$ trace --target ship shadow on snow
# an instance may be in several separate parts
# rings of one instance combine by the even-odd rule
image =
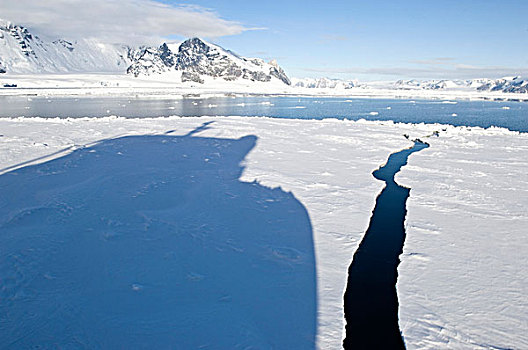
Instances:
[[[256,144],[257,136],[229,139],[199,137],[194,134],[209,127],[205,124],[185,136],[158,135],[132,136],[102,141],[94,146],[77,150],[61,158],[15,170],[0,176],[0,280],[0,343],[7,348],[33,347],[148,348],[269,348],[302,349],[314,348],[317,310],[314,248],[311,225],[306,208],[290,193],[239,180],[243,170],[241,163]]]

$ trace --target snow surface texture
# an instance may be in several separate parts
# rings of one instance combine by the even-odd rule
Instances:
[[[58,309],[46,312],[45,322],[38,317],[25,326],[26,338],[17,327],[24,320],[2,319],[2,344],[31,344],[52,332],[42,323],[51,324],[49,319],[67,321],[82,340],[103,341],[97,334],[107,334],[94,328],[84,329],[81,321],[72,322],[84,309],[74,302],[79,295],[103,315],[107,311],[98,299],[99,295],[109,295],[103,301],[115,306],[97,322],[109,332],[122,330],[115,317],[125,319],[129,328],[137,330],[142,317],[125,306],[146,301],[154,318],[166,319],[166,315],[152,298],[165,296],[159,289],[165,286],[174,287],[179,297],[193,299],[180,290],[184,285],[197,304],[189,310],[179,310],[180,318],[215,309],[217,323],[227,325],[224,331],[234,332],[242,345],[246,342],[279,348],[307,348],[310,333],[298,338],[311,327],[305,323],[316,320],[317,334],[311,334],[318,348],[340,348],[344,329],[343,298],[349,262],[368,225],[369,217],[382,184],[371,176],[371,172],[384,162],[392,151],[410,145],[401,130],[373,123],[342,122],[333,120],[307,121],[233,117],[219,118],[124,119],[120,118],[54,120],[34,119],[4,119],[0,121],[0,165],[6,172],[26,161],[58,152],[52,156],[58,163],[49,162],[37,167],[31,181],[46,189],[34,201],[18,197],[16,203],[4,197],[2,223],[7,227],[32,230],[31,219],[48,218],[50,227],[67,219],[70,226],[84,217],[78,211],[88,210],[89,224],[101,239],[94,243],[88,233],[82,235],[83,244],[95,253],[87,255],[64,235],[51,240],[52,248],[33,235],[31,240],[59,252],[56,258],[62,262],[65,246],[71,246],[82,256],[83,266],[73,258],[70,268],[89,269],[87,277],[69,276],[75,287],[60,307],[58,301],[45,304]],[[244,160],[246,168],[241,179],[249,183],[257,179],[260,192],[269,193],[260,200],[260,209],[273,208],[287,212],[286,203],[296,201],[287,192],[292,191],[298,201],[307,208],[313,231],[317,280],[310,283],[310,251],[299,242],[289,242],[279,237],[268,237],[253,244],[243,237],[225,237],[212,225],[200,228],[204,221],[194,215],[200,211],[199,207],[190,212],[187,219],[178,221],[182,213],[166,204],[171,199],[160,195],[149,210],[143,199],[139,217],[130,217],[123,201],[115,208],[101,201],[102,210],[87,204],[83,207],[57,205],[75,188],[101,187],[110,190],[112,183],[124,192],[142,187],[139,196],[147,199],[170,184],[170,175],[162,170],[158,179],[147,169],[157,169],[150,153],[144,154],[139,150],[162,152],[163,162],[188,155],[204,164],[218,161],[217,153],[236,165],[249,150],[225,149],[225,143],[251,143],[251,135],[256,135],[256,146]],[[119,265],[100,245],[111,247],[121,243],[138,254],[129,258],[118,250],[113,253],[135,267],[138,260],[151,261],[151,257],[125,239],[126,222],[139,222],[134,226],[143,243],[169,259],[178,258],[163,248],[171,245],[170,236],[162,234],[169,225],[195,227],[196,238],[211,252],[218,248],[230,259],[240,255],[253,257],[255,264],[263,263],[263,271],[258,278],[272,285],[287,286],[300,300],[289,305],[254,294],[257,300],[244,296],[244,292],[255,293],[253,287],[241,292],[228,286],[234,281],[214,285],[219,269],[189,263],[178,273],[183,276],[178,288],[165,276],[145,266],[135,274]],[[66,270],[57,270],[57,265],[41,263],[42,269],[25,265],[33,261],[28,250],[15,254],[1,257],[2,275],[9,277],[10,283],[1,293],[15,307],[19,298],[32,298],[57,283],[61,284]],[[176,135],[184,135],[208,121],[215,121],[191,139],[208,138],[219,146],[205,154],[188,150],[171,155],[150,145],[145,138],[112,140],[88,147],[81,146],[95,141],[130,135],[157,135],[160,147]],[[115,181],[99,170],[89,170],[83,162],[96,162],[98,156],[105,161],[97,166],[121,174]],[[212,179],[225,193],[212,192],[219,195],[241,195],[233,190],[233,180],[220,181]],[[258,337],[261,322],[267,318],[258,314],[266,309],[269,317],[277,317],[285,321],[261,329],[263,335]],[[122,272],[114,285],[98,276],[96,271]],[[291,308],[297,308],[307,318],[297,329],[290,329],[296,323]],[[14,182],[8,189],[30,191],[33,185],[17,183],[18,175],[10,175]],[[235,220],[246,218],[240,210],[223,213]],[[292,220],[264,216],[272,226],[279,220],[287,224]],[[267,337],[286,325],[290,337],[278,334]],[[306,223],[296,205],[295,222]],[[67,179],[65,185],[54,187],[53,178]],[[147,330],[143,337],[133,338],[140,344],[153,334]],[[28,167],[13,172],[27,179]],[[79,192],[82,198],[97,197],[98,190],[91,194]],[[296,290],[292,285],[294,276],[301,286],[305,290]],[[91,174],[86,181],[75,181],[83,173]],[[256,310],[257,316],[247,315],[243,310]],[[244,330],[238,326],[246,322],[252,326]],[[146,327],[162,328],[145,320]],[[13,238],[8,240],[11,245],[22,244]],[[235,314],[226,322],[223,313]],[[148,232],[162,232],[155,237],[149,237]],[[123,161],[132,154],[137,161]],[[105,294],[108,283],[114,292]],[[37,305],[27,302],[36,314]],[[2,315],[17,314],[11,309]],[[252,186],[235,181],[236,186]],[[247,332],[251,339],[236,332]],[[79,150],[72,156],[67,154],[74,149]],[[309,302],[311,293],[318,298]],[[110,262],[103,266],[100,259]],[[115,302],[116,295],[123,304]],[[242,259],[238,265],[247,265]]]
[[[264,94],[268,95],[288,93],[288,86],[275,79],[269,82],[263,82],[240,79],[233,81],[227,81],[203,75],[204,84],[191,81],[181,82],[181,72],[174,71],[160,75],[140,76],[136,78],[132,75],[122,74],[65,74],[61,75],[53,74],[27,75],[0,75],[0,95],[22,95],[75,96],[79,95],[88,96],[130,96],[157,97],[168,97],[177,98],[186,95],[222,96],[233,93],[242,94]],[[5,84],[17,84],[18,88],[1,88]]]
[[[528,236],[528,134],[518,134],[499,129],[484,131],[448,127],[439,137],[430,139],[431,147],[413,156],[409,166],[404,167],[396,178],[397,182],[412,189],[408,204],[407,233],[397,286],[400,303],[400,326],[409,349],[467,348],[500,349],[528,349]]]
[[[498,333],[496,320],[500,320],[500,328],[509,330],[507,345],[526,345],[526,302],[520,296],[526,294],[526,277],[517,273],[526,269],[526,241],[521,231],[526,225],[526,202],[517,196],[527,190],[526,175],[518,172],[527,156],[514,148],[526,143],[526,136],[503,130],[468,129],[436,125],[415,125],[360,121],[304,120],[228,117],[129,119],[108,117],[97,119],[0,119],[0,168],[2,173],[58,157],[65,161],[74,148],[89,158],[111,154],[113,160],[126,155],[126,147],[107,141],[89,148],[92,142],[130,135],[156,135],[161,145],[165,137],[180,137],[208,122],[214,122],[191,137],[213,139],[218,144],[251,142],[251,135],[256,136],[256,145],[247,156],[248,149],[231,157],[228,150],[218,150],[233,163],[243,159],[244,171],[240,181],[253,182],[272,199],[273,193],[287,202],[298,202],[306,208],[312,228],[316,267],[316,347],[322,349],[339,349],[344,336],[343,299],[349,263],[367,228],[375,200],[383,185],[370,174],[386,161],[389,155],[412,144],[401,135],[420,137],[445,128],[438,138],[427,138],[432,146],[421,155],[413,155],[396,180],[401,184],[412,187],[409,208],[408,241],[400,270],[401,324],[408,346],[415,349],[425,343],[432,348],[472,348],[479,344],[501,344],[504,334]],[[53,283],[56,272],[35,268],[30,277],[15,273],[14,267],[24,270],[23,260],[30,261],[31,250],[17,256],[0,256],[2,276],[13,273],[9,286],[2,289],[2,295],[8,297],[31,298],[38,290],[35,283]],[[489,178],[491,186],[471,187],[480,197],[468,202],[437,184],[446,183],[469,195],[465,180],[477,181],[450,165],[480,165],[483,174],[518,174],[507,176],[507,185]],[[115,295],[131,294],[124,300],[151,298],[157,287],[165,283],[159,275],[146,273],[137,275],[116,287]],[[296,275],[310,261],[297,258],[302,255],[282,245],[261,242],[256,245],[264,252],[271,252],[272,260],[289,265],[292,276]],[[213,239],[207,230],[197,230],[201,242],[236,255],[250,242]],[[94,209],[108,227],[108,232],[100,238],[110,245],[121,240],[118,210],[109,210],[104,216]],[[228,303],[236,315],[242,315],[238,306],[240,296],[228,288],[229,293],[198,306],[205,312],[213,308],[222,313],[224,303]],[[34,318],[24,326],[36,332],[18,339],[16,330],[1,331],[1,343],[9,343],[19,339],[31,343],[31,337],[46,333],[47,328],[38,328],[40,322]],[[209,285],[213,276],[185,265],[183,286]],[[489,230],[484,245],[464,244],[465,240],[479,239],[484,220],[500,220],[501,215],[511,219],[499,221],[509,230]],[[171,210],[155,207],[141,214],[150,220],[142,229],[171,221]],[[151,178],[146,181],[142,194],[152,193],[163,187],[162,179]],[[76,308],[58,308],[47,318],[75,317]],[[438,205],[462,216],[452,221],[446,220],[433,210]],[[507,199],[493,189],[493,184],[515,189],[517,194]],[[15,218],[15,210],[4,197],[2,207],[11,214],[1,216],[2,224]],[[491,284],[494,277],[509,286],[508,293],[497,293]],[[461,307],[466,314],[477,315],[489,305],[502,305],[502,308],[490,308],[484,317],[460,316]],[[44,194],[57,199],[71,187],[60,187]],[[137,326],[133,308],[122,310],[129,319],[128,326]],[[452,268],[430,273],[423,269],[433,263]],[[276,310],[277,303],[260,303],[255,308]],[[40,165],[42,182],[54,175]],[[418,303],[408,292],[411,288],[420,288]],[[421,299],[423,295],[440,296],[433,304]],[[63,213],[75,217],[77,208],[66,208]],[[496,156],[507,152],[511,166]],[[475,262],[493,261],[494,266],[475,266]],[[459,238],[451,243],[428,241],[438,239]],[[514,273],[481,275],[490,270]],[[82,321],[71,324],[72,329],[82,329]],[[496,163],[492,168],[485,166],[491,156]],[[0,327],[14,327],[3,318]],[[453,323],[446,321],[451,311],[456,319]],[[254,334],[259,327],[249,327],[247,334]],[[482,207],[481,200],[493,203],[490,207]],[[159,324],[144,323],[146,327],[160,328]],[[133,173],[138,163],[127,163]],[[57,202],[40,203],[47,209]],[[97,322],[115,322],[110,316]],[[192,158],[200,160],[200,151],[195,151]],[[277,338],[275,342],[287,345],[287,340]],[[432,230],[442,233],[437,235],[427,235]],[[452,285],[447,291],[439,292],[446,285]],[[17,216],[23,222],[27,223],[27,217]],[[416,278],[428,274],[429,280]],[[267,341],[255,336],[252,341]],[[62,241],[56,240],[53,246],[60,246]],[[275,203],[266,201],[261,208]],[[503,198],[496,203],[490,197]],[[38,212],[34,206],[28,210]]]
[[[6,252],[2,259],[2,324],[3,344],[16,348],[85,346],[91,348],[161,348],[172,346],[190,349],[203,348],[309,348],[314,346],[316,331],[316,288],[314,246],[309,218],[304,207],[290,193],[238,180],[242,169],[239,163],[255,145],[256,137],[251,135],[236,139],[188,136],[163,135],[131,136],[103,141],[60,158],[3,175],[0,180],[3,195],[9,199],[9,206],[2,211],[2,245]]]

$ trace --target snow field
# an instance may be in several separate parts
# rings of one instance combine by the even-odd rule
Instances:
[[[313,88],[289,86],[275,79],[269,82],[254,82],[243,79],[232,81],[226,81],[202,75],[205,83],[181,82],[181,72],[174,71],[158,75],[136,77],[122,73],[79,73],[57,74],[0,74],[0,81],[0,95],[31,95],[35,94],[49,96],[96,95],[143,96],[174,96],[188,94],[212,95],[219,94],[256,94],[275,95],[279,94],[297,96],[333,96],[355,98],[405,98],[428,99],[504,99],[527,100],[526,93],[517,93],[497,91],[477,91],[473,88],[441,89],[436,90],[420,89],[395,89],[391,82],[374,82],[366,86],[355,86],[351,88]],[[5,84],[17,84],[17,88],[1,88]]]
[[[528,241],[527,237],[528,217],[528,135],[509,132],[503,129],[473,130],[449,127],[438,138],[430,138],[431,147],[413,156],[409,165],[397,175],[396,181],[411,188],[406,221],[407,235],[400,266],[397,286],[400,303],[400,326],[409,349],[469,348],[474,349],[528,349],[528,274]]]
[[[294,120],[263,118],[225,117],[132,119],[107,117],[103,118],[62,119],[20,118],[0,119],[0,172],[4,173],[25,165],[48,160],[101,140],[128,135],[162,134],[171,131],[171,135],[184,135],[206,122],[214,122],[195,137],[236,138],[251,135],[257,136],[256,146],[244,160],[245,170],[240,180],[288,190],[306,207],[312,224],[317,276],[317,349],[340,349],[344,330],[343,298],[349,263],[367,228],[376,198],[384,184],[370,175],[394,152],[412,145],[402,134],[421,138],[431,144],[430,148],[411,156],[408,164],[396,177],[398,183],[412,188],[408,203],[407,236],[399,272],[400,325],[408,348],[472,348],[480,346],[526,347],[527,304],[523,297],[527,291],[526,266],[524,230],[527,223],[527,197],[528,180],[525,173],[527,136],[502,129],[459,128],[439,125],[414,125],[385,122],[322,120]],[[426,137],[434,131],[440,131],[440,137]]]
[[[279,187],[286,191],[291,191],[307,209],[312,223],[316,258],[318,309],[317,347],[322,348],[340,348],[344,330],[343,296],[347,277],[347,268],[367,226],[377,196],[383,184],[371,177],[371,172],[384,163],[390,153],[410,145],[399,128],[370,122],[344,122],[335,120],[315,121],[287,120],[264,118],[189,118],[129,119],[109,117],[97,119],[2,119],[0,123],[2,129],[0,166],[6,171],[8,167],[64,150],[68,152],[75,148],[101,140],[126,135],[159,134],[174,129],[173,135],[183,135],[208,121],[213,121],[208,130],[198,133],[196,137],[236,138],[248,135],[257,135],[257,146],[245,160],[246,169],[241,180],[250,182],[256,180],[264,186]]]

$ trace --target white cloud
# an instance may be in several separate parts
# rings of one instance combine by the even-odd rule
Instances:
[[[452,61],[455,61],[455,58],[449,57],[436,57],[436,58],[420,60],[412,60],[408,62],[412,63],[426,65],[447,65],[451,64]]]
[[[395,66],[363,68],[359,67],[335,68],[304,68],[305,71],[339,75],[369,76],[378,78],[384,76],[394,79],[452,79],[499,78],[507,76],[528,75],[528,67],[479,66],[453,63],[454,64],[436,65],[431,64],[428,66],[419,65],[413,66],[399,67]]]
[[[192,5],[183,5],[173,6],[150,0],[47,0],[43,1],[29,0],[0,0],[0,18],[28,27],[39,34],[55,38],[77,39],[82,38],[97,38],[106,42],[138,44],[160,42],[164,37],[172,36],[216,38],[222,36],[239,34],[247,30],[252,30],[239,23],[223,19],[217,14],[211,10]]]

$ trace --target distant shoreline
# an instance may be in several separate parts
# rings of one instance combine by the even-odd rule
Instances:
[[[168,76],[154,76],[137,78],[123,74],[97,74],[40,74],[24,75],[4,74],[0,75],[0,96],[29,96],[33,95],[42,96],[116,96],[169,97],[173,98],[198,93],[201,97],[234,96],[238,95],[247,96],[299,96],[367,98],[444,99],[467,100],[487,100],[521,102],[528,102],[528,94],[481,91],[477,91],[467,88],[450,88],[434,90],[422,89],[396,89],[366,86],[347,88],[305,88],[288,86],[283,84],[244,81],[228,82],[211,78],[202,85],[195,83],[183,83]],[[16,87],[4,87],[4,85],[16,85]]]

